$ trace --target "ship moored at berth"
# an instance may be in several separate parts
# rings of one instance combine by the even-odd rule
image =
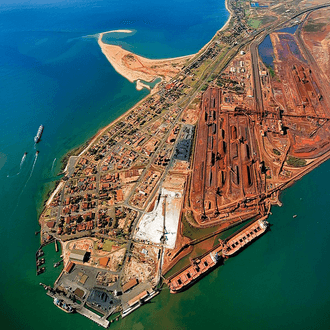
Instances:
[[[224,257],[228,257],[234,255],[241,249],[249,244],[254,240],[259,237],[266,232],[269,227],[269,223],[263,219],[259,219],[248,226],[242,230],[237,234],[228,240],[224,242],[223,250],[222,253]]]
[[[180,272],[173,275],[167,279],[167,283],[170,289],[170,293],[176,293],[182,291],[186,289],[192,285],[214,268],[219,262],[221,258],[221,254],[222,246],[219,244],[218,246],[203,255],[202,256],[191,261],[191,265],[187,266]]]

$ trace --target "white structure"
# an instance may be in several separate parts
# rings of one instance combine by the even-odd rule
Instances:
[[[164,233],[164,222],[165,224],[165,247],[173,249],[175,246],[178,226],[183,198],[183,193],[171,191],[164,188],[162,188],[161,196],[158,203],[155,206],[153,211],[143,215],[138,225],[134,238],[136,239],[143,240],[158,244],[161,244],[161,239]]]

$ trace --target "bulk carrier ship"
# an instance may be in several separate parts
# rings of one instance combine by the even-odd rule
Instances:
[[[269,223],[264,219],[260,219],[245,227],[237,234],[230,238],[226,240],[223,247],[222,254],[225,257],[229,257],[237,254],[240,250],[248,245],[257,238],[266,232],[269,227]]]
[[[221,255],[222,245],[219,245],[203,255],[191,261],[191,264],[186,267],[178,273],[173,275],[167,279],[167,283],[170,289],[170,293],[176,293],[184,290],[188,288],[195,283],[201,278],[210,272],[214,268],[215,268],[221,259]]]
[[[215,268],[219,263],[220,259],[228,258],[237,254],[242,249],[252,243],[256,239],[265,233],[269,229],[269,224],[265,219],[268,217],[266,216],[258,220],[248,224],[229,237],[225,241],[219,240],[220,244],[201,256],[190,261],[192,263],[168,278],[166,281],[170,289],[170,293],[177,293],[186,289],[195,283],[201,278]]]
[[[45,126],[41,125],[40,126],[36,135],[34,138],[34,142],[37,143],[40,141],[43,131],[44,127]]]

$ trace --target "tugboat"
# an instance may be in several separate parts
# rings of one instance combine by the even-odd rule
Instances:
[[[34,142],[37,143],[40,141],[43,131],[44,127],[45,126],[41,125],[40,126],[36,135],[34,138]]]
[[[75,310],[72,306],[67,304],[62,300],[59,299],[55,297],[54,300],[54,304],[59,308],[62,310],[67,313],[73,313]]]
[[[62,260],[61,260],[55,263],[54,264],[54,268],[58,267],[58,265],[59,267],[62,262]]]

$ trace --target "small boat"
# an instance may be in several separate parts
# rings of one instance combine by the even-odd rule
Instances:
[[[37,252],[37,256],[38,258],[44,255],[44,254],[43,250],[39,249]]]
[[[37,150],[36,153],[37,156],[39,154],[39,150]]]
[[[58,262],[57,261],[54,265],[54,269],[55,268],[59,266],[60,266],[60,265],[62,261],[62,260]]]
[[[39,275],[45,272],[45,267],[41,267],[43,268],[37,269],[37,275]]]
[[[296,218],[297,217],[296,213],[294,216],[293,214],[293,218]]]

